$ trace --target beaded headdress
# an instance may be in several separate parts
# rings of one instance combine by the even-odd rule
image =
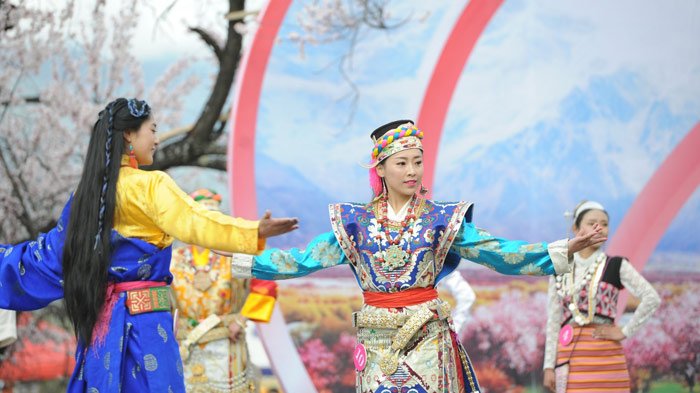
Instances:
[[[203,205],[210,210],[219,210],[222,199],[221,195],[215,191],[210,189],[203,188],[194,191],[188,195],[197,202]]]
[[[406,123],[388,132],[378,139],[373,138],[375,145],[372,151],[371,161],[368,167],[373,168],[385,159],[392,155],[404,150],[413,149],[423,149],[422,144],[423,132],[417,128],[413,123]]]
[[[210,189],[203,188],[194,191],[188,195],[197,202],[204,200],[213,200],[217,202],[221,202],[222,198],[220,194],[215,191]]]

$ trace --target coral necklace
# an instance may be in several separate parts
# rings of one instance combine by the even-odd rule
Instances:
[[[413,195],[410,201],[406,215],[398,227],[398,233],[393,239],[390,234],[388,212],[388,199],[386,195],[381,199],[379,206],[379,216],[377,220],[379,227],[378,229],[379,233],[383,229],[385,239],[390,246],[386,249],[381,251],[381,233],[375,236],[380,248],[380,254],[377,258],[387,270],[392,270],[400,268],[404,266],[409,262],[411,255],[410,240],[416,220],[416,216],[414,212],[416,206],[417,198]],[[403,250],[400,244],[405,232],[408,234],[407,246],[407,250]]]

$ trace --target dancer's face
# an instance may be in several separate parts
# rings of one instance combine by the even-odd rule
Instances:
[[[128,144],[132,145],[134,149],[134,153],[139,165],[151,165],[153,162],[153,158],[156,149],[159,143],[159,140],[156,134],[156,123],[151,115],[147,120],[143,122],[141,126],[138,130],[134,131],[125,132],[124,137],[126,141],[128,150]]]
[[[606,237],[608,236],[609,227],[609,218],[607,214],[601,210],[593,209],[585,213],[580,222],[579,227],[574,227],[573,229],[575,234],[585,231],[590,232],[596,224],[601,227],[601,234]],[[600,244],[594,247],[599,249],[602,244]]]
[[[397,153],[389,157],[380,164],[377,168],[377,174],[385,180],[390,195],[400,195],[409,198],[417,192],[421,188],[423,173],[423,152],[419,149],[409,149]]]

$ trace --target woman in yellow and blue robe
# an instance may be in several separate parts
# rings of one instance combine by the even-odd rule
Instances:
[[[277,220],[278,227],[272,231],[263,230],[263,222],[242,220],[207,210],[193,201],[164,172],[139,170],[138,165],[151,165],[158,140],[155,134],[155,124],[146,102],[120,98],[109,104],[95,124],[89,146],[83,175],[75,193],[64,209],[55,228],[33,240],[15,245],[0,245],[0,309],[31,310],[43,307],[53,301],[64,298],[78,338],[75,369],[69,383],[68,392],[184,392],[183,371],[173,325],[167,286],[173,280],[169,269],[173,237],[205,247],[254,254],[264,247],[263,237],[282,233],[294,228],[295,220]]]

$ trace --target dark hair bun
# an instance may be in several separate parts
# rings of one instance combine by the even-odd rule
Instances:
[[[380,138],[389,131],[398,127],[406,123],[416,124],[411,120],[396,120],[383,125],[374,130],[371,134],[372,141],[374,141]]]

